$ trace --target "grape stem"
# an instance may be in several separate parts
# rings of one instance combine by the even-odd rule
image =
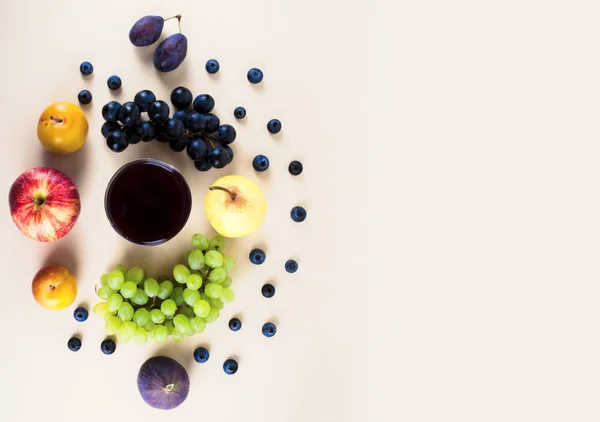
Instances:
[[[210,189],[208,190],[219,190],[223,191],[227,193],[231,196],[231,200],[235,200],[237,196],[237,194],[223,187],[217,186],[212,186],[208,188]]]

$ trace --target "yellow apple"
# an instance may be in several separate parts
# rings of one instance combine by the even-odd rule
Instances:
[[[235,175],[230,175],[221,178],[214,182],[205,198],[205,212],[211,226],[222,236],[230,238],[237,238],[250,234],[259,228],[263,221],[266,213],[266,202],[263,194],[256,184],[243,176]]]
[[[39,119],[37,129],[37,134],[40,141],[45,148],[51,152],[59,154],[68,154],[76,151],[83,146],[88,134],[88,122],[85,114],[77,105],[67,102],[58,102],[50,105],[44,110]]]

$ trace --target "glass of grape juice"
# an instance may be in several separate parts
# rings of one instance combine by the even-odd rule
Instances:
[[[117,233],[131,242],[142,245],[159,245],[169,240],[179,233],[186,223],[190,214],[192,201],[190,189],[185,179],[176,168],[160,160],[145,158],[127,163],[114,174],[107,187],[105,197],[105,211],[110,223]]]

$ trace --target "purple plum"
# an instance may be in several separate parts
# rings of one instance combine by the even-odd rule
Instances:
[[[164,25],[164,19],[160,16],[145,16],[141,18],[134,24],[129,33],[129,38],[132,44],[139,47],[148,46],[156,42],[160,38]]]
[[[177,34],[171,35],[159,44],[154,54],[153,62],[156,69],[162,72],[169,72],[177,68],[184,60],[187,54],[188,43],[186,36],[178,32]]]
[[[154,408],[168,410],[178,407],[187,397],[189,392],[190,382],[188,374],[183,366],[173,359],[165,356],[156,356],[148,359],[141,367],[137,379],[138,388],[142,397],[147,404]]]

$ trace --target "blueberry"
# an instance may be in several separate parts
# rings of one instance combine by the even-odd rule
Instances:
[[[235,108],[234,113],[235,118],[239,119],[243,119],[246,115],[246,110],[244,107],[240,106],[239,106]]]
[[[220,69],[220,65],[218,61],[214,59],[211,59],[206,62],[205,68],[208,73],[213,74],[217,73]]]
[[[163,128],[165,133],[170,139],[174,139],[179,138],[183,135],[184,131],[184,125],[181,121],[177,119],[171,118],[165,123]]]
[[[121,104],[115,101],[111,101],[103,106],[102,111],[102,115],[104,119],[108,122],[114,123],[117,121],[119,112],[121,107]]]
[[[146,90],[142,90],[136,94],[134,98],[134,102],[139,108],[141,112],[147,112],[151,104],[156,100],[156,96],[152,91]]]
[[[204,347],[200,347],[194,350],[194,359],[199,363],[204,363],[208,360],[210,355],[208,350]]]
[[[129,144],[129,140],[126,134],[120,130],[116,130],[108,134],[106,140],[107,146],[114,152],[121,152],[125,150]]]
[[[238,362],[233,359],[228,359],[224,362],[223,367],[223,369],[226,374],[231,375],[236,373],[238,369]]]
[[[271,298],[274,296],[275,292],[275,288],[272,284],[266,283],[268,284],[263,285],[261,289],[261,291],[262,295],[266,298]]]
[[[232,149],[227,144],[224,148],[226,151],[228,155],[228,159],[227,164],[229,164],[233,161],[234,155],[234,153]]]
[[[234,127],[228,124],[224,124],[219,126],[216,131],[215,134],[216,141],[220,143],[225,145],[230,144],[236,139],[236,132]]]
[[[169,145],[170,149],[176,152],[180,152],[186,149],[187,145],[187,139],[182,136],[180,136],[169,140]]]
[[[157,100],[152,103],[149,107],[148,112],[148,117],[154,122],[159,124],[163,124],[167,121],[169,117],[170,109],[167,103],[161,100]]]
[[[194,161],[194,165],[197,170],[200,171],[204,172],[209,170],[212,168],[210,164],[207,159],[200,159],[202,160],[198,160]]]
[[[229,161],[229,156],[225,148],[221,146],[217,146],[208,152],[208,160],[212,167],[217,169],[225,167]]]
[[[188,143],[186,151],[189,158],[195,161],[203,159],[206,157],[208,150],[206,143],[202,138],[198,137],[193,139]]]
[[[263,250],[256,248],[251,251],[249,255],[249,258],[252,263],[258,265],[259,265],[265,262],[266,256],[265,252]]]
[[[184,109],[190,106],[192,102],[193,98],[191,91],[187,88],[183,87],[177,87],[171,92],[170,99],[172,104],[178,109]]]
[[[293,221],[298,222],[302,222],[306,219],[307,214],[306,210],[302,207],[300,206],[297,206],[293,207],[290,213],[290,215]]]
[[[80,339],[76,337],[72,337],[68,342],[67,345],[70,351],[76,352],[79,350],[80,350],[82,344]]]
[[[268,131],[273,134],[280,132],[281,128],[281,122],[277,119],[273,119],[268,122],[267,127]]]
[[[108,78],[107,82],[107,86],[112,90],[117,90],[121,88],[122,84],[121,78],[115,75],[113,75]]]
[[[286,261],[285,266],[286,271],[289,273],[294,273],[297,271],[298,267],[298,263],[294,260],[290,259],[291,260]]]
[[[80,68],[79,68],[81,73],[86,76],[87,76],[93,73],[93,65],[89,62],[85,61],[81,63]]]
[[[139,107],[133,102],[126,102],[120,108],[118,120],[125,126],[129,128],[137,127],[141,117],[141,113]]]
[[[119,130],[120,126],[116,123],[108,122],[106,122],[102,125],[101,130],[102,135],[105,139],[107,137],[109,133],[115,130]]]
[[[173,118],[179,120],[185,124],[186,121],[189,115],[187,111],[185,110],[178,110],[173,114]]]
[[[303,170],[303,166],[301,162],[297,161],[291,161],[288,168],[289,173],[295,176],[301,174]]]
[[[195,98],[193,102],[193,109],[199,113],[205,114],[211,112],[215,105],[215,101],[213,97],[208,94],[200,94]]]
[[[256,68],[253,68],[248,71],[247,77],[249,81],[253,84],[257,84],[261,82],[263,79],[263,73],[260,69]]]
[[[241,329],[242,325],[242,324],[239,318],[232,318],[229,322],[229,328],[233,331],[238,331]]]
[[[90,91],[88,90],[81,90],[78,95],[78,99],[79,103],[84,104],[89,104],[92,100],[92,95]]]
[[[74,312],[74,317],[77,321],[82,322],[88,319],[88,310],[82,307],[78,307]]]
[[[111,339],[106,339],[101,342],[101,351],[106,355],[110,355],[114,353],[116,349],[116,345],[114,341]]]
[[[273,337],[276,333],[277,329],[275,325],[271,322],[268,322],[263,325],[262,330],[263,335],[267,337]]]
[[[137,133],[141,138],[141,140],[145,142],[149,142],[153,140],[155,136],[155,128],[154,124],[148,121],[144,121],[142,122],[141,122],[137,129]]]
[[[264,155],[257,155],[253,160],[252,165],[255,170],[259,172],[263,172],[268,169],[269,165],[269,159]]]

